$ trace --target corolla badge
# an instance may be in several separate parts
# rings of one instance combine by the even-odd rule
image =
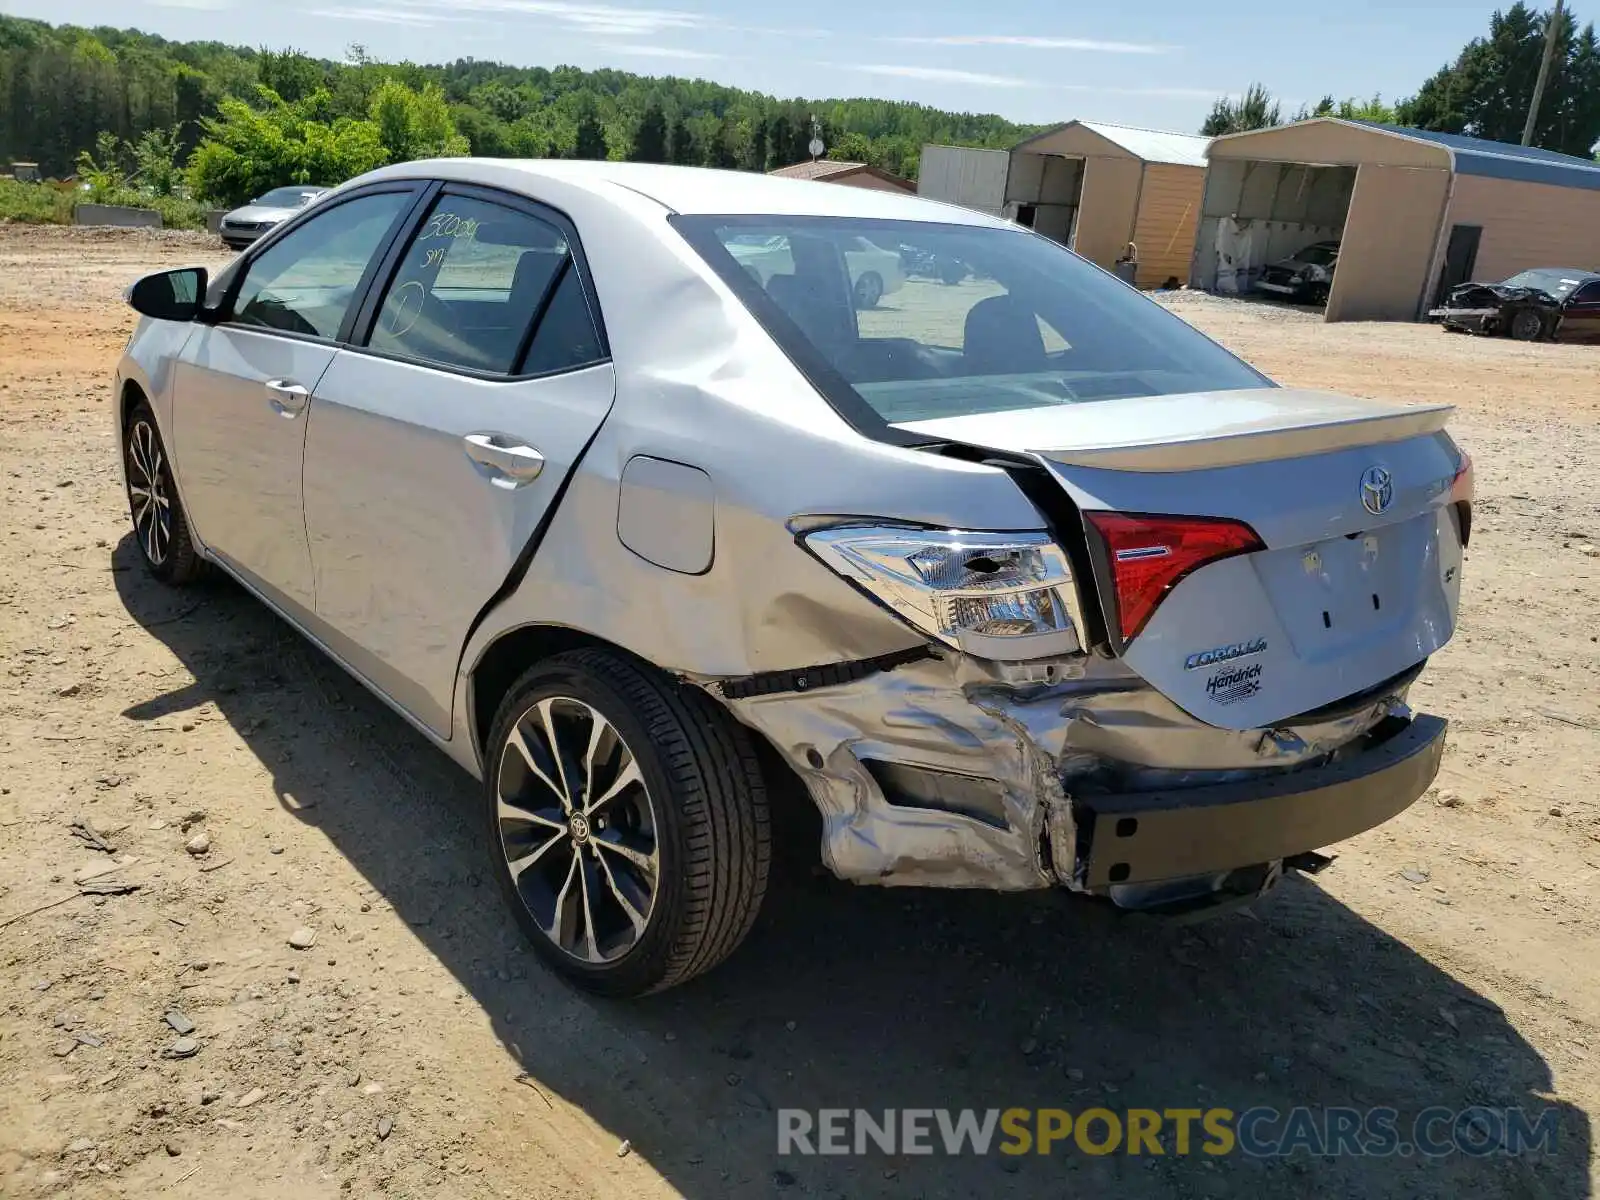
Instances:
[[[1371,515],[1380,515],[1386,511],[1392,502],[1394,489],[1391,473],[1384,467],[1375,465],[1367,469],[1361,478],[1360,493],[1363,506]]]
[[[1247,657],[1263,653],[1268,648],[1264,638],[1257,637],[1241,642],[1189,654],[1185,660],[1185,669],[1192,670],[1212,666],[1239,658]]]

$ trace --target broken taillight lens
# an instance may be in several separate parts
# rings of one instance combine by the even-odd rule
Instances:
[[[1088,511],[1085,516],[1104,541],[1111,570],[1118,627],[1125,642],[1138,634],[1167,594],[1181,579],[1200,567],[1222,559],[1263,549],[1264,545],[1249,524],[1225,518],[1143,515]]]
[[[1475,490],[1474,471],[1471,457],[1463,450],[1458,468],[1452,480],[1448,499],[1456,508],[1461,545],[1465,549],[1470,540],[1472,520],[1472,502]]]

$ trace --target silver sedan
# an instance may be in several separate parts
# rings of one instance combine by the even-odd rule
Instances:
[[[224,243],[235,250],[244,248],[292,217],[330,189],[322,187],[304,186],[289,186],[274,189],[227,213],[221,219],[219,233]]]
[[[214,278],[195,268],[147,276],[129,290],[141,320],[117,371],[113,417],[139,550],[153,575],[177,587],[219,567],[304,633],[483,783],[483,839],[516,919],[551,965],[589,989],[630,995],[678,984],[724,959],[752,927],[767,881],[775,814],[794,799],[827,868],[854,883],[1071,891],[1128,910],[1179,914],[1249,902],[1290,870],[1324,866],[1317,849],[1384,821],[1420,796],[1437,771],[1445,725],[1406,706],[1411,681],[1454,630],[1471,510],[1471,466],[1443,429],[1449,412],[1281,388],[1161,308],[1053,242],[1002,221],[909,197],[749,175],[639,164],[454,160],[400,164],[351,181],[264,237]],[[957,284],[908,278],[861,306],[849,258],[864,242],[963,266]],[[755,243],[785,270],[747,270]]]

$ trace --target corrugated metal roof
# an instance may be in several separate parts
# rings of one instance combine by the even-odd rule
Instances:
[[[1148,162],[1204,167],[1206,163],[1205,151],[1211,139],[1199,136],[1089,121],[1076,122],[1109,140]]]
[[[1440,145],[1451,152],[1456,173],[1600,191],[1600,163],[1544,149],[1366,121],[1352,120],[1346,123]]]
[[[788,178],[814,180],[862,168],[865,164],[840,160],[819,159],[804,161],[770,171],[769,174]]]

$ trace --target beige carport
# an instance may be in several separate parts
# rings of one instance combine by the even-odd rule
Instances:
[[[1132,242],[1137,248],[1137,284],[1144,287],[1158,286],[1174,276],[1181,281],[1189,277],[1205,172],[1205,138],[1094,122],[1071,121],[1017,144],[1010,153],[1004,192],[1004,213],[1110,270]]]
[[[1452,135],[1331,118],[1320,118],[1275,128],[1219,137],[1211,142],[1191,282],[1206,289],[1247,291],[1263,266],[1318,240],[1338,240],[1342,244],[1326,311],[1326,320],[1416,320],[1447,288],[1471,278],[1499,279],[1532,266],[1588,267],[1600,261],[1600,165],[1548,151]]]

